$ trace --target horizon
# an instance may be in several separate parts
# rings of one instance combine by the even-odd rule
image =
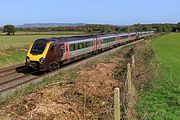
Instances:
[[[172,24],[180,22],[180,16],[177,16],[180,11],[179,5],[180,1],[176,0],[169,1],[167,0],[158,0],[160,1],[153,0],[149,1],[141,0],[137,1],[123,0],[114,0],[108,1],[98,0],[100,1],[90,0],[84,1],[78,0],[74,1],[70,0],[60,0],[62,1],[54,0],[49,1],[41,0],[37,1],[33,0],[30,1],[17,0],[13,1],[2,1],[1,4],[0,11],[6,10],[6,12],[1,12],[0,27],[7,24],[20,25],[26,24],[43,23],[75,23],[98,24],[107,24],[125,26],[123,25],[144,24],[152,24],[156,23],[159,24],[168,23]],[[7,5],[9,8],[11,9],[7,9]]]
[[[49,22],[50,23],[45,23],[41,22],[43,23],[29,23],[15,24],[8,24],[0,25],[0,29],[1,28],[5,25],[9,25],[20,26],[25,25],[38,24],[92,24],[90,23],[85,23],[81,22],[77,23],[60,23],[62,22],[57,23],[53,23]],[[143,24],[147,25],[145,24],[175,24],[180,23],[180,20],[179,22],[169,23],[166,22],[162,23],[137,23],[126,25],[116,25],[110,24],[106,23],[108,24],[104,23],[106,24],[96,23],[91,23],[97,25],[99,24],[102,25],[107,25],[120,26],[129,26],[139,24],[143,25]]]

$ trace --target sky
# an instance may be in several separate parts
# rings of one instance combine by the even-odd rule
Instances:
[[[19,25],[27,23],[79,23],[100,24],[126,25],[140,23],[175,23],[180,22],[180,0],[0,0],[0,25],[10,24]]]

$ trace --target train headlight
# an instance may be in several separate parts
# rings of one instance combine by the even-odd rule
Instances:
[[[40,63],[43,63],[45,59],[44,57],[43,57],[39,59]]]
[[[30,59],[27,55],[26,58],[26,62],[30,62]]]

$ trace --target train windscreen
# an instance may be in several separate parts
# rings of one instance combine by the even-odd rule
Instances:
[[[30,53],[33,54],[37,54],[35,55],[39,54],[42,54],[45,49],[46,45],[46,43],[44,42],[35,42],[33,45]]]

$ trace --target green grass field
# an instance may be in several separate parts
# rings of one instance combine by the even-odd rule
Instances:
[[[62,37],[69,36],[71,35],[23,35],[21,36],[0,36],[0,50],[5,50],[11,48],[22,48],[26,47],[26,46],[31,44],[35,39],[42,38],[58,37]]]
[[[157,79],[153,81],[152,86],[152,87],[147,88],[140,98],[139,102],[137,106],[138,119],[157,120],[180,120],[180,34],[169,34],[156,39],[152,42],[154,50],[155,50],[156,54],[156,58],[159,64],[159,69],[160,71]]]

